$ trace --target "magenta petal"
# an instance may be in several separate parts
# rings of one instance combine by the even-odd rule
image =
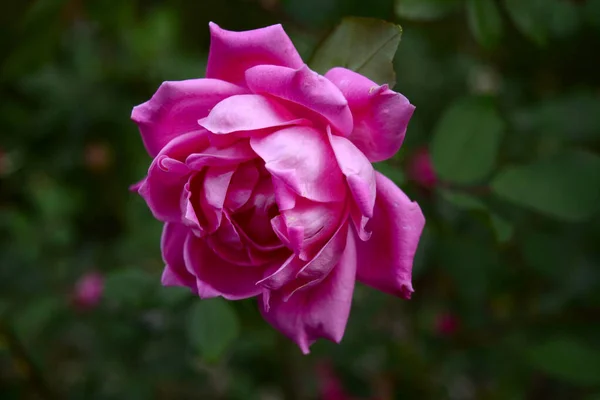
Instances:
[[[293,281],[300,270],[304,266],[305,262],[301,261],[295,254],[291,254],[279,268],[274,268],[274,271],[268,271],[267,276],[257,283],[270,290],[277,290]]]
[[[391,157],[398,151],[402,144],[406,132],[407,126],[415,108],[404,96],[389,89],[387,85],[380,86],[360,74],[344,68],[333,68],[325,74],[325,77],[335,84],[341,91],[347,100],[354,119],[354,129],[349,138],[368,158],[372,162],[382,161]]]
[[[212,233],[218,228],[221,222],[223,208],[229,183],[233,175],[233,169],[226,167],[209,167],[206,172],[201,190],[199,194],[200,206],[206,225],[201,227],[208,233]]]
[[[287,237],[294,251],[304,260],[310,260],[324,246],[347,216],[347,209],[343,203],[334,202],[326,203],[318,203],[299,198],[294,208],[280,212],[287,230]]]
[[[349,135],[353,127],[352,114],[348,106],[348,102],[338,88],[327,79],[311,70],[305,65],[297,69],[268,65],[259,65],[246,71],[246,79],[248,87],[255,93],[266,93],[300,105],[324,117],[343,136]]]
[[[309,121],[298,119],[273,99],[269,99],[263,96],[254,94],[247,94],[233,96],[223,100],[212,109],[207,117],[198,121],[199,125],[213,133],[218,134],[227,134],[238,131],[243,132],[290,125],[303,124],[309,124]]]
[[[150,167],[146,178],[139,187],[138,192],[145,200],[155,218],[167,222],[182,222],[181,200],[184,188],[191,171],[180,159],[189,151],[201,151],[208,143],[206,136],[206,131],[196,131],[179,136],[171,141],[159,154],[153,161]]]
[[[181,81],[164,82],[149,101],[135,107],[132,112],[131,119],[137,123],[145,146],[150,156],[155,157],[168,142],[179,135],[199,129],[196,121],[208,115],[210,109],[222,100],[231,96],[244,93],[245,89],[227,82],[213,79],[194,79]]]
[[[325,134],[310,127],[295,126],[281,129],[268,135],[260,137],[251,137],[250,142],[251,147],[266,163],[265,167],[273,175],[282,181],[291,189],[299,195],[308,199],[325,202],[332,201],[340,201],[344,199],[346,190],[343,178]]]
[[[253,162],[247,162],[238,166],[232,177],[227,193],[225,203],[225,207],[231,211],[235,211],[244,206],[250,198],[259,178],[259,174],[258,170]]]
[[[201,153],[191,154],[187,157],[185,161],[189,168],[196,170],[200,170],[206,166],[233,166],[254,159],[256,155],[250,146],[247,140],[243,140],[224,148],[219,148],[211,146],[203,150]]]
[[[285,303],[278,290],[270,293],[269,308],[264,304],[264,300],[259,296],[260,309],[265,319],[287,336],[298,344],[303,353],[307,354],[312,343],[322,337],[339,343],[343,336],[349,315],[354,287],[356,271],[356,251],[353,236],[349,230],[345,249],[338,263],[324,280],[311,288],[298,292]]]
[[[338,262],[345,248],[346,244],[348,227],[347,223],[343,223],[334,234],[331,238],[315,256],[298,272],[297,277],[299,278],[313,280],[319,280],[324,278]]]
[[[376,191],[375,184],[375,172],[373,166],[361,151],[348,139],[338,136],[333,136],[328,131],[329,139],[342,173],[346,176],[347,182],[356,204],[364,216],[370,218],[373,214],[373,209],[375,202]]]
[[[185,266],[183,251],[185,241],[190,232],[188,228],[181,224],[171,223],[166,223],[163,228],[161,243],[162,257],[166,265],[162,277],[162,284],[165,286],[180,286],[189,287],[192,291],[197,292],[195,277],[188,272]]]
[[[256,65],[266,64],[297,68],[303,65],[303,61],[281,25],[274,25],[259,29],[240,32],[228,31],[211,22],[209,26],[211,35],[211,41],[206,74],[206,78],[216,78],[242,85],[244,84],[244,74],[246,70]]]
[[[425,220],[420,208],[416,202],[412,202],[393,182],[377,171],[376,175],[377,195],[374,215],[367,225],[372,232],[371,240],[357,242],[358,266],[357,277],[359,281],[385,292],[409,299],[413,291],[411,279],[413,261]]]
[[[198,293],[201,298],[207,298],[221,296],[229,300],[235,300],[253,297],[262,292],[262,287],[255,285],[264,276],[264,267],[237,266],[226,261],[217,256],[208,246],[205,240],[189,234],[184,246],[184,256],[186,267],[196,278]]]

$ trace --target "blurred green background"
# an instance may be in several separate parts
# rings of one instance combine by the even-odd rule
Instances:
[[[600,399],[600,125],[600,0],[208,0],[194,1],[39,0],[3,2],[0,22],[0,397],[4,399],[242,399],[246,400],[359,399]],[[149,163],[136,127],[129,119],[132,107],[148,99],[162,81],[201,77],[207,60],[209,20],[231,30],[245,30],[281,22],[306,61],[343,16],[377,17],[403,25],[404,33],[394,63],[398,90],[417,106],[403,147],[394,160],[375,166],[396,181],[422,208],[428,220],[414,268],[414,297],[407,302],[358,285],[344,341],[340,345],[319,341],[307,357],[260,318],[255,302],[200,301],[181,288],[161,288],[160,223],[154,220],[141,198],[126,189],[144,175]],[[91,272],[103,278],[103,293],[99,303],[78,299],[77,281]],[[428,147],[438,178],[423,184],[414,158]],[[330,365],[347,395],[323,393],[323,365]]]

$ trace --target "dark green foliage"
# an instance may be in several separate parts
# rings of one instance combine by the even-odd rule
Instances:
[[[218,0],[184,1],[34,0],[5,2],[0,17],[0,374],[1,399],[317,399],[317,364],[329,360],[349,393],[356,398],[401,399],[569,399],[598,400],[600,391],[600,127],[600,0]],[[282,22],[306,61],[345,16],[387,19],[391,42],[403,36],[392,68],[365,68],[373,80],[392,83],[417,106],[402,149],[393,159],[375,166],[420,203],[428,221],[415,262],[413,300],[404,302],[358,284],[347,332],[340,345],[319,341],[306,356],[262,320],[256,302],[200,301],[186,289],[161,287],[160,225],[128,186],[143,177],[150,162],[130,116],[132,107],[148,99],[162,81],[199,77],[204,73],[209,40],[207,22],[213,20],[226,29],[241,30]],[[77,278],[93,270],[105,275],[104,297],[96,308],[76,307],[72,295]],[[440,182],[433,190],[420,188],[405,171],[411,155],[426,146],[430,149]],[[361,55],[356,40],[369,36],[362,33],[331,40],[349,66]],[[326,70],[331,54],[324,50],[313,61]]]

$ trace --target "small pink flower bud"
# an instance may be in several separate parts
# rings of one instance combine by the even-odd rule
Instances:
[[[104,278],[99,272],[91,272],[82,276],[77,282],[74,289],[74,302],[77,307],[85,309],[90,309],[96,307],[100,301],[103,293],[104,283]]]
[[[407,173],[409,178],[420,186],[427,188],[433,188],[437,182],[437,177],[435,173],[429,152],[427,148],[421,148],[412,155],[409,160],[408,169]]]

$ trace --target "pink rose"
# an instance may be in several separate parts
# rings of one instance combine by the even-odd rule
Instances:
[[[414,153],[409,160],[408,173],[409,178],[423,188],[430,189],[434,187],[437,183],[437,178],[429,152],[427,148],[421,148]]]
[[[211,23],[211,42],[206,78],[163,83],[149,101],[134,108],[131,117],[138,124],[144,144],[153,159],[146,178],[134,186],[145,200],[155,217],[165,223],[162,239],[162,252],[166,265],[162,279],[164,285],[186,286],[203,298],[220,296],[233,301],[257,296],[265,319],[295,341],[305,353],[320,336],[339,343],[343,335],[350,309],[355,280],[405,298],[410,298],[412,261],[424,223],[421,209],[386,177],[374,171],[371,162],[387,159],[399,149],[414,108],[405,97],[345,68],[333,68],[324,77],[308,69],[280,25],[244,32],[226,31]]]
[[[435,325],[435,332],[439,335],[448,337],[454,335],[457,331],[460,325],[459,320],[454,314],[448,312],[442,313],[436,316]]]
[[[84,275],[78,280],[75,286],[73,296],[73,300],[76,306],[84,309],[88,309],[96,307],[100,301],[103,293],[104,284],[104,280],[102,275],[96,272],[92,272]]]

